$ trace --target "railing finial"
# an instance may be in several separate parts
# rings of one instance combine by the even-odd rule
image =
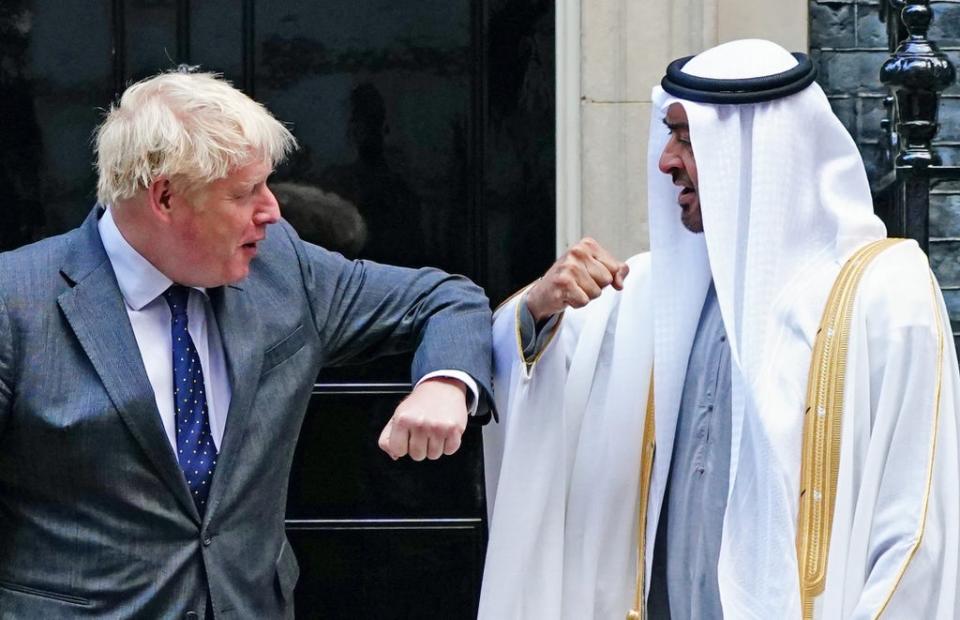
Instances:
[[[890,0],[890,20],[899,19],[905,28],[907,35],[899,44],[881,69],[880,80],[893,91],[895,99],[896,132],[899,136],[900,151],[896,158],[896,164],[920,168],[941,163],[941,157],[930,144],[939,129],[937,123],[940,93],[955,81],[955,68],[947,57],[926,37],[933,15],[928,0]]]

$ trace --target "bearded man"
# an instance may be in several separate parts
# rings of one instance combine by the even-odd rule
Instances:
[[[855,145],[830,108],[807,57],[763,40],[731,42],[671,64],[660,86],[654,89],[650,147],[649,199],[650,251],[622,263],[589,238],[570,249],[543,277],[502,307],[494,319],[495,391],[501,423],[486,433],[491,530],[479,618],[759,618],[957,618],[960,557],[960,458],[958,454],[959,373],[945,305],[925,256],[913,241],[889,240],[873,210],[864,167]]]

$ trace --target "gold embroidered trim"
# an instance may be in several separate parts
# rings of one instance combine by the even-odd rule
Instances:
[[[642,440],[638,517],[638,542],[637,573],[634,608],[630,610],[626,616],[627,620],[644,620],[646,613],[645,595],[646,537],[647,510],[655,451],[655,413],[653,372],[651,372]]]
[[[535,281],[529,284],[518,290],[513,293],[505,299],[494,309],[494,313],[498,312],[502,308],[512,301],[513,299],[522,294],[534,285],[537,282]]]
[[[901,581],[904,574],[917,551],[922,540],[925,528],[934,468],[934,462],[937,440],[937,432],[939,425],[942,380],[944,341],[943,327],[940,318],[940,311],[937,296],[937,286],[931,271],[930,277],[934,316],[937,327],[938,346],[937,365],[937,380],[935,390],[932,435],[928,459],[928,467],[926,487],[922,503],[919,529],[914,543],[898,573],[891,589],[877,613],[873,618],[876,620],[884,612]]]
[[[518,358],[524,362],[528,374],[546,351],[557,334],[565,312],[561,312],[556,324],[552,328],[547,340],[543,347],[537,352],[531,360],[527,360],[524,353],[522,341],[520,311],[521,313],[521,305],[519,299],[515,306],[515,329],[516,343],[518,354]],[[497,307],[497,311],[515,298],[522,295],[532,287],[536,282],[534,282],[513,294]]]
[[[824,590],[839,467],[845,377],[849,332],[857,287],[865,270],[873,259],[884,250],[903,240],[899,239],[883,239],[871,243],[858,250],[841,269],[828,298],[816,337],[810,367],[804,425],[800,485],[800,506],[796,541],[799,566],[802,612],[804,620],[813,618],[814,600]]]

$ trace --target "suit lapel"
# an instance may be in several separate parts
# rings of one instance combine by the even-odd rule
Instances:
[[[224,286],[210,291],[211,301],[222,341],[231,389],[231,399],[224,432],[204,520],[209,523],[213,517],[227,487],[233,470],[234,461],[243,457],[240,452],[258,387],[263,358],[263,341],[256,308],[250,299],[250,292],[238,286]]]
[[[182,472],[172,452],[157,409],[155,395],[148,379],[116,279],[99,237],[97,226],[99,211],[95,210],[78,231],[61,273],[73,286],[59,296],[58,301],[63,313],[123,420],[164,481],[191,516],[199,523],[199,515],[192,500]]]

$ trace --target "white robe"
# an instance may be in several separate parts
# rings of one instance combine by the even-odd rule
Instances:
[[[491,530],[479,614],[481,620],[560,618],[571,620],[622,618],[633,605],[637,541],[637,498],[642,427],[654,349],[654,313],[661,308],[651,294],[649,255],[634,256],[624,292],[609,291],[583,309],[567,311],[546,351],[531,370],[526,367],[519,352],[515,298],[498,311],[494,323],[495,393],[501,420],[484,431]],[[848,354],[840,469],[825,592],[816,599],[816,618],[925,618],[951,620],[960,617],[960,451],[958,445],[960,378],[946,311],[922,254],[912,242],[884,251],[864,273],[854,310]],[[820,284],[826,270],[840,271],[841,260],[816,266],[793,281],[792,294],[806,302],[775,307],[776,345],[762,373],[751,384],[757,402],[748,408],[741,441],[734,444],[730,497],[726,513],[719,582],[725,618],[801,618],[795,546],[804,406],[811,350],[827,293]],[[651,482],[645,563],[649,574],[677,412],[657,410],[657,462]],[[751,532],[767,532],[768,540],[749,540]],[[785,500],[790,514],[771,514],[771,507],[780,512]],[[784,474],[771,478],[770,468]]]
[[[648,283],[649,255],[642,255],[630,261],[631,271],[622,294],[609,290],[583,309],[566,311],[557,328],[556,336],[529,374],[519,352],[516,319],[518,296],[499,309],[494,324],[494,381],[500,423],[485,426],[484,440],[490,532],[479,614],[480,619],[562,618],[571,620],[623,617],[633,599],[636,561],[636,513],[642,427],[653,353]]]

